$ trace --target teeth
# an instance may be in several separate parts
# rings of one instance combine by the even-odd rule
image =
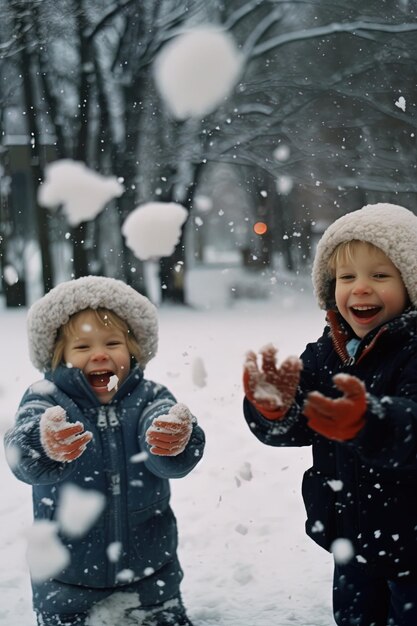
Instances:
[[[90,372],[90,374],[99,375],[103,375],[109,373],[109,371],[108,370],[104,370],[102,371],[96,371]]]
[[[355,310],[363,311],[370,310],[377,308],[376,306],[371,306],[365,305],[363,306],[353,306],[352,308]]]

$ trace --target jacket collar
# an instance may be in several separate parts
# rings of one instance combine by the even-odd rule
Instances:
[[[330,310],[327,313],[326,319],[330,328],[330,333],[334,348],[344,365],[352,364],[362,359],[367,353],[371,351],[381,336],[387,332],[391,333],[401,331],[409,333],[411,329],[416,329],[417,323],[417,312],[414,308],[410,307],[400,315],[374,329],[361,339],[357,355],[355,358],[349,356],[346,346],[347,342],[355,336],[351,328],[345,321],[338,311]]]
[[[91,388],[83,372],[78,368],[69,368],[64,365],[60,365],[55,370],[46,372],[45,378],[52,382],[78,405],[84,407],[99,407],[101,404]],[[137,364],[130,372],[108,405],[116,405],[136,388],[138,384],[143,378],[143,371]]]

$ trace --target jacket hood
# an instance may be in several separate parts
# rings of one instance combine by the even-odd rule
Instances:
[[[320,307],[325,310],[335,308],[333,278],[328,268],[328,262],[331,255],[337,246],[342,243],[353,240],[368,242],[381,249],[399,270],[413,306],[417,308],[417,216],[409,210],[401,206],[388,203],[380,203],[372,205],[367,205],[360,209],[349,213],[339,218],[327,228],[318,244],[312,270],[312,278],[314,291]]]
[[[141,347],[142,358],[138,362],[139,366],[143,369],[151,358],[156,355],[158,340],[158,322],[156,308],[148,299],[123,282],[113,278],[97,276],[87,276],[59,284],[29,308],[27,324],[30,357],[34,366],[42,372],[50,370],[54,346],[59,328],[68,321],[72,315],[87,308],[97,309],[103,307],[115,312],[118,316],[126,322]]]

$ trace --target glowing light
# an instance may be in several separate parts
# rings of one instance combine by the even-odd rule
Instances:
[[[264,222],[260,221],[254,224],[253,227],[254,232],[258,235],[263,235],[267,232],[268,228],[266,224]]]

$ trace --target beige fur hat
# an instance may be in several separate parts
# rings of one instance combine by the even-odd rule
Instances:
[[[401,206],[387,203],[379,203],[372,205],[367,205],[360,209],[349,213],[339,218],[327,228],[318,244],[313,265],[312,276],[313,285],[316,297],[321,308],[327,310],[334,307],[334,293],[333,278],[328,268],[328,261],[333,251],[339,244],[352,240],[358,240],[368,242],[380,248],[399,270],[413,306],[417,308],[417,216],[409,210]]]
[[[39,371],[46,371],[50,369],[54,346],[59,328],[68,321],[72,315],[87,308],[106,308],[114,312],[127,323],[139,344],[143,355],[139,364],[143,368],[156,353],[158,341],[158,320],[155,306],[144,296],[123,282],[117,279],[98,276],[86,276],[59,284],[41,298],[29,308],[27,323],[30,357],[33,364]]]

